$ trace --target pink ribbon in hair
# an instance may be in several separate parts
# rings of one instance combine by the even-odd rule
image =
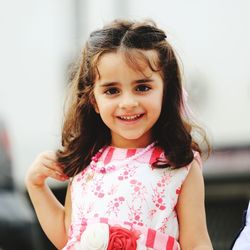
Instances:
[[[182,89],[182,98],[181,109],[181,113],[184,117],[188,117],[187,118],[192,116],[193,114],[193,113],[189,105],[188,104],[188,94],[185,88],[183,86]]]

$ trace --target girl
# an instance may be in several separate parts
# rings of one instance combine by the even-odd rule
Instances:
[[[71,97],[63,129],[62,138],[63,148],[56,153],[50,152],[42,153],[31,166],[26,177],[26,185],[41,225],[48,237],[58,249],[70,250],[79,249],[169,249],[195,249],[204,250],[212,249],[206,226],[204,203],[204,187],[201,169],[200,147],[191,134],[195,131],[188,119],[177,59],[164,32],[151,22],[116,21],[100,30],[91,33],[83,51],[79,66],[72,80]],[[64,207],[58,202],[44,181],[49,177],[62,181],[70,178]]]

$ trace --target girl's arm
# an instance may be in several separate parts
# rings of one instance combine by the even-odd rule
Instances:
[[[190,171],[187,177],[182,186],[181,192],[178,200],[177,207],[177,211],[180,228],[180,234],[179,239],[182,250],[209,250],[213,249],[208,233],[206,223],[206,219],[204,201],[204,183],[201,169],[199,165],[195,159],[192,163]]]
[[[70,193],[68,188],[65,207],[58,201],[48,186],[45,181],[49,177],[53,178],[60,181],[64,181],[68,179],[63,173],[61,166],[59,166],[56,160],[56,154],[53,152],[46,152],[41,154],[40,154],[28,170],[25,181],[28,192],[36,212],[39,221],[44,231],[47,236],[55,246],[59,249],[63,248],[67,241],[67,231],[70,221],[70,213],[71,209],[70,200]]]

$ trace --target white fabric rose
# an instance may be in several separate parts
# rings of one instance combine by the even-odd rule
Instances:
[[[76,250],[106,250],[108,246],[109,240],[109,228],[108,224],[102,223],[94,223],[96,224],[91,224],[87,226],[86,230],[83,233],[81,237],[80,243],[78,243],[75,247]]]

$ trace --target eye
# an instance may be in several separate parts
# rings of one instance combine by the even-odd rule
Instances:
[[[139,85],[136,87],[136,91],[141,92],[146,92],[150,90],[152,88],[146,85]]]
[[[113,87],[107,89],[103,92],[107,95],[114,95],[119,93],[119,90],[117,88]]]

